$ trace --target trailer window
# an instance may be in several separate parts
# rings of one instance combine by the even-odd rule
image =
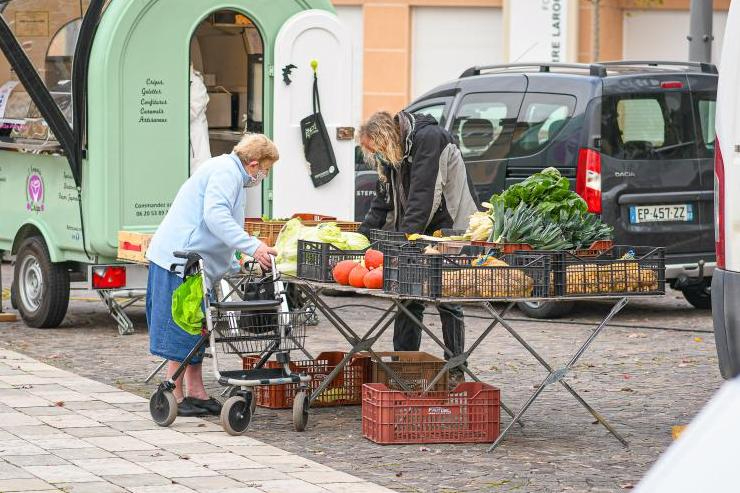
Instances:
[[[88,3],[77,0],[58,0],[52,3],[36,0],[15,0],[6,4],[1,14],[23,49],[67,121],[72,124],[71,80],[73,59],[83,12]],[[62,152],[53,134],[33,102],[27,88],[20,83],[17,75],[4,55],[0,53],[0,148],[23,150]]]

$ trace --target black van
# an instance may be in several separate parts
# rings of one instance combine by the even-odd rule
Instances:
[[[713,219],[713,159],[715,138],[714,119],[718,74],[714,65],[672,62],[635,62],[624,61],[593,64],[517,64],[474,67],[465,71],[458,80],[446,83],[421,96],[407,107],[409,112],[431,114],[455,136],[482,201],[545,167],[554,166],[574,182],[575,189],[586,201],[590,210],[615,227],[615,243],[667,247],[667,277],[695,308],[711,308],[710,285],[715,263]],[[549,318],[569,313],[573,303],[522,303],[519,308],[532,317]]]

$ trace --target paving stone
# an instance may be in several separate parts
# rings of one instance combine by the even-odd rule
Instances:
[[[100,401],[95,400],[91,401],[74,402],[65,403],[65,408],[72,410],[93,409],[113,409],[116,407],[111,404]]]
[[[133,413],[115,408],[109,409],[97,409],[77,410],[77,414],[84,416],[101,423],[122,422],[127,422],[140,420],[144,419]]]
[[[43,424],[40,420],[35,417],[18,412],[13,412],[11,413],[4,413],[0,414],[0,428],[7,429],[19,426],[33,426]],[[49,403],[44,402],[45,405]]]
[[[69,379],[59,383],[64,387],[69,389],[87,394],[94,392],[108,392],[117,391],[113,387],[88,379],[79,379],[78,377],[73,379]]]
[[[223,433],[223,429],[220,425],[202,420],[195,422],[184,422],[179,419],[177,419],[168,429],[185,433],[202,433],[207,432],[211,433],[214,432]]]
[[[216,476],[217,473],[202,466],[191,462],[187,460],[179,459],[180,460],[143,462],[140,465],[160,475],[168,478],[183,477]]]
[[[263,445],[263,443],[246,436],[232,436],[225,433],[213,433],[206,432],[202,433],[192,433],[188,435],[195,440],[200,440],[218,446],[240,446]]]
[[[255,456],[287,456],[291,455],[289,452],[269,445],[252,445],[250,446],[228,446],[222,447],[234,453],[247,457],[247,458]]]
[[[121,431],[105,426],[97,426],[99,427],[85,428],[66,428],[64,431],[68,434],[79,438],[96,437],[119,437],[125,435]]]
[[[97,481],[99,482],[85,482],[63,483],[56,484],[63,491],[71,493],[123,493],[125,490],[109,482]]]
[[[147,402],[147,399],[131,394],[127,392],[119,391],[114,392],[108,392],[92,393],[91,397],[101,401],[113,404],[118,403],[130,403]]]
[[[145,486],[157,486],[170,485],[172,484],[172,480],[153,473],[146,473],[142,474],[105,476],[103,478],[112,483],[124,488],[140,487]]]
[[[130,402],[128,403],[119,403],[113,404],[116,408],[132,412],[149,412],[149,402]],[[179,421],[183,420],[183,417],[179,417]]]
[[[168,429],[162,429],[160,426],[159,429],[151,430],[140,430],[127,432],[128,434],[136,438],[151,444],[158,445],[193,443],[192,435],[185,434]]]
[[[54,403],[58,402],[89,401],[97,400],[92,397],[78,392],[66,389],[62,390],[38,391],[33,391],[36,389],[30,389],[29,393]]]
[[[67,461],[53,454],[45,453],[47,454],[33,455],[5,456],[2,458],[10,463],[20,467],[25,466],[60,465],[70,464]]]
[[[39,419],[49,425],[58,428],[83,428],[101,426],[99,422],[90,419],[76,414],[70,415],[46,416],[40,416]]]
[[[334,483],[352,483],[361,482],[362,480],[349,474],[338,471],[319,471],[310,470],[306,471],[292,472],[289,475],[296,478],[313,484]]]
[[[54,465],[52,466],[24,466],[25,469],[32,474],[50,483],[72,483],[93,482],[100,481],[100,478],[77,466],[73,465]]]
[[[48,483],[40,479],[35,478],[33,479],[20,479],[0,480],[0,492],[28,492],[34,490],[42,491],[46,490],[59,491]]]
[[[70,436],[64,431],[39,422],[39,424],[33,425],[27,425],[8,428],[9,432],[18,437],[28,440],[43,438],[41,439],[52,438],[64,438]]]
[[[308,469],[329,471],[332,469],[303,458],[294,456],[252,456],[252,460],[266,466],[272,467],[283,472],[293,472],[304,471]]]
[[[152,486],[132,487],[128,489],[132,493],[192,493],[195,491],[185,486],[172,484],[167,486]]]
[[[112,452],[125,451],[150,450],[157,449],[152,445],[129,436],[122,436],[120,437],[93,437],[85,438],[86,441],[101,448]]]
[[[157,448],[179,455],[186,454],[188,455],[195,451],[201,453],[216,453],[224,451],[217,446],[202,442],[192,441],[194,442],[171,444],[163,444]]]
[[[259,468],[265,467],[263,465],[239,455],[231,453],[210,453],[208,454],[194,453],[188,455],[190,461],[207,467],[213,470],[236,469]]]
[[[115,457],[112,453],[97,447],[91,447],[93,448],[69,449],[50,450],[53,454],[67,460],[90,459],[95,459]]]
[[[101,459],[80,459],[72,461],[74,464],[96,475],[101,476],[128,475],[143,474],[148,474],[147,470],[129,461],[119,458],[105,458]]]
[[[91,448],[94,446],[81,439],[70,436],[66,438],[46,438],[34,440],[34,444],[47,450],[54,449],[74,449]]]
[[[15,466],[11,464],[0,462],[0,480],[16,479],[31,478],[32,476],[25,470]]]
[[[71,414],[72,411],[62,406],[52,405],[48,405],[41,407],[32,407],[23,409],[23,413],[30,416],[47,416],[65,414]]]
[[[110,427],[120,431],[125,432],[144,430],[158,430],[162,428],[157,425],[151,419],[147,420],[143,419],[139,419],[136,421],[115,421],[107,423]]]
[[[223,470],[221,473],[239,481],[246,482],[244,483],[257,482],[266,480],[289,479],[287,474],[272,468],[262,467],[264,468],[259,468],[239,470]]]
[[[330,483],[326,484],[322,483],[321,487],[326,489],[334,493],[393,493],[393,490],[368,482],[362,482],[358,483]]]
[[[16,439],[17,437],[16,435],[7,431],[0,431],[0,441]]]
[[[296,479],[286,479],[284,480],[277,480],[261,481],[258,488],[263,491],[271,493],[294,493],[298,492],[305,493],[325,493],[327,490],[319,486]]]
[[[170,452],[163,450],[150,450],[148,451],[122,451],[116,452],[116,455],[124,459],[135,463],[156,461],[161,460],[174,460],[179,459],[179,456]]]
[[[180,484],[199,492],[211,493],[225,489],[242,487],[244,485],[237,481],[228,477],[220,476],[213,476],[211,477],[176,477],[171,479],[177,484]]]
[[[47,452],[45,450],[30,443],[24,440],[19,439],[15,440],[10,440],[0,441],[0,456],[13,455],[39,455]]]
[[[24,373],[19,375],[6,375],[0,376],[0,381],[12,386],[31,385],[41,385],[54,383],[54,381],[49,379],[50,378],[36,376],[31,374]],[[17,406],[12,405],[13,408]]]

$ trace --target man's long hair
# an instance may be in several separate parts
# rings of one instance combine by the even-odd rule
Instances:
[[[395,167],[400,166],[403,159],[404,154],[399,124],[389,112],[382,111],[374,113],[359,129],[358,134],[358,139],[367,138],[372,141],[376,149],[387,159],[389,164]],[[381,164],[374,154],[363,150],[366,163],[377,170],[382,180],[385,179]]]

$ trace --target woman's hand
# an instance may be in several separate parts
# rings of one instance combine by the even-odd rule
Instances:
[[[277,256],[277,251],[275,248],[269,247],[263,243],[256,249],[256,250],[253,256],[255,260],[257,260],[263,269],[263,270],[267,271],[271,270],[271,256]]]

